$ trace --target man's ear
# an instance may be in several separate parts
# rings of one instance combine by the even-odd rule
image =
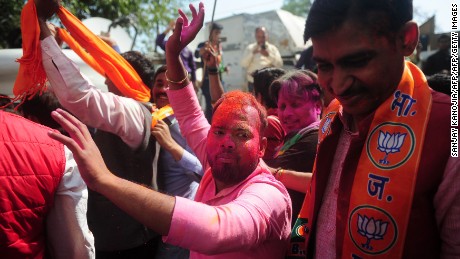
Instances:
[[[316,114],[319,116],[321,115],[322,111],[322,109],[323,105],[321,101],[318,101],[315,105],[314,109],[316,110]]]
[[[267,145],[268,142],[266,137],[262,137],[260,141],[259,153],[259,157],[262,158],[264,156]]]
[[[410,56],[414,51],[417,46],[419,39],[419,32],[418,25],[413,21],[409,21],[401,28],[400,32],[400,36],[402,40],[402,49],[405,56]]]

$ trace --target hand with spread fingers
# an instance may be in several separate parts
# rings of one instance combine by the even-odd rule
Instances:
[[[179,11],[180,17],[176,21],[173,33],[169,38],[167,42],[166,47],[167,51],[174,55],[179,55],[182,49],[184,49],[196,36],[203,26],[204,18],[204,7],[203,3],[200,3],[198,13],[195,7],[191,4],[189,5],[192,16],[192,21],[189,22],[187,17],[184,12],[180,8]]]
[[[71,114],[61,109],[52,112],[52,117],[69,133],[70,137],[61,134],[56,132],[49,132],[50,137],[64,144],[71,150],[78,165],[79,170],[82,177],[89,187],[97,192],[96,187],[98,182],[103,182],[102,178],[107,175],[111,175],[105,164],[103,159],[86,126]]]
[[[209,42],[206,42],[204,47],[199,51],[201,52],[202,50],[202,56],[204,60],[204,61],[208,67],[217,67],[218,65],[218,53],[212,46]]]
[[[188,85],[189,81],[187,72],[180,58],[180,53],[196,36],[202,27],[204,20],[204,7],[203,3],[200,3],[198,12],[192,4],[189,5],[192,15],[192,21],[189,23],[187,16],[179,9],[180,16],[176,21],[174,32],[169,38],[166,45],[166,62],[168,69],[166,76],[170,89],[176,89]]]

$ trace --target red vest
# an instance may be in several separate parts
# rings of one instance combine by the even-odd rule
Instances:
[[[417,177],[404,247],[403,258],[439,258],[440,254],[441,242],[438,228],[436,223],[433,202],[435,194],[441,182],[447,161],[450,156],[450,123],[448,114],[450,114],[450,100],[448,96],[437,92],[432,92],[433,101],[422,152],[422,156]],[[339,137],[338,134],[321,143],[319,147],[315,164],[322,166],[316,168],[317,172],[312,178],[316,185],[310,198],[314,200],[313,206],[309,207],[309,217],[308,221],[314,224],[310,227],[305,229],[307,241],[307,258],[313,258],[314,244],[316,228],[315,224],[318,214],[323,194],[327,184],[332,164],[330,150],[334,150]],[[341,246],[345,232],[349,198],[351,191],[353,179],[342,177],[338,195],[336,239],[337,249],[336,254],[338,258],[342,256]],[[357,150],[348,153],[343,167],[352,169],[356,167],[366,138],[364,137],[352,140],[350,150]],[[336,120],[331,125],[335,132],[340,132],[341,124],[340,120]],[[370,125],[373,116],[369,116],[369,120],[361,125],[365,132]]]
[[[53,204],[55,192],[61,180],[65,167],[65,161],[64,148],[62,144],[51,139],[47,134],[50,129],[44,126],[36,124],[19,116],[5,112],[0,111],[0,234],[0,258],[44,258],[46,249],[45,224],[46,216]]]

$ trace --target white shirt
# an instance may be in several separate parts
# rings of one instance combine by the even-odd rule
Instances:
[[[253,78],[251,75],[255,70],[260,69],[267,67],[277,67],[279,68],[283,66],[283,62],[279,51],[276,46],[266,42],[266,49],[269,55],[265,56],[258,52],[254,54],[254,51],[259,47],[257,43],[253,43],[248,45],[245,50],[242,59],[240,63],[243,68],[246,68],[247,74],[247,78],[248,82],[253,82]]]
[[[50,90],[52,90],[63,107],[70,111],[86,125],[117,135],[129,146],[134,149],[138,148],[141,144],[145,137],[144,128],[145,118],[144,113],[138,102],[133,99],[115,95],[109,92],[105,93],[91,84],[88,80],[81,76],[79,69],[60,49],[53,37],[49,36],[41,41],[41,47],[44,67],[51,85]]]
[[[86,218],[88,195],[87,187],[80,174],[75,160],[70,150],[64,146],[66,161],[64,173],[55,194],[54,204],[47,216],[46,224],[47,234],[47,243],[52,258],[74,258],[78,259],[91,258],[95,258],[94,238],[88,227]]]

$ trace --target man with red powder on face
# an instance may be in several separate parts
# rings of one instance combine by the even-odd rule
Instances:
[[[180,10],[181,17],[176,21],[176,29],[168,41],[166,49],[167,70],[166,77],[169,86],[168,95],[184,135],[195,153],[207,170],[202,180],[194,201],[162,194],[115,176],[108,170],[88,132],[84,125],[71,115],[61,110],[53,111],[53,116],[70,134],[72,138],[50,132],[51,137],[66,144],[74,153],[82,175],[90,188],[106,197],[129,214],[163,236],[164,241],[191,250],[190,258],[207,258],[209,254],[214,258],[282,258],[285,252],[290,230],[291,207],[289,196],[284,186],[273,177],[261,160],[268,140],[261,135],[266,126],[266,112],[250,94],[239,92],[231,92],[223,96],[215,105],[212,126],[208,123],[197,101],[194,89],[180,60],[180,51],[193,40],[203,24],[204,16],[204,5],[200,3],[199,12],[190,4],[193,19],[190,23],[184,13]]]

